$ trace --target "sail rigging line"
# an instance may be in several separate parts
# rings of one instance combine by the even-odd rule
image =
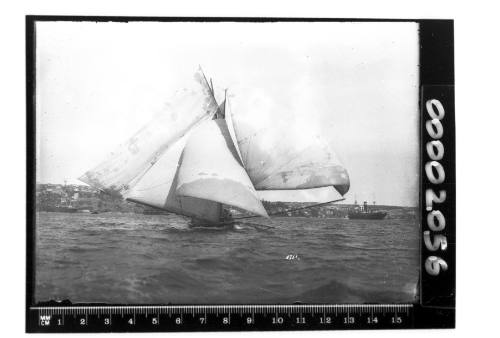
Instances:
[[[340,198],[342,199],[338,199],[321,203],[316,204],[308,206],[292,209],[277,212],[268,214],[269,216],[273,216],[285,213],[312,208],[332,203],[340,202],[345,200],[345,198]],[[253,215],[251,216],[236,217],[231,220],[247,219],[250,218],[262,217],[257,215]]]

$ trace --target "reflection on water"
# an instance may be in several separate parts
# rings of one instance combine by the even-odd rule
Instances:
[[[415,302],[419,263],[418,238],[418,226],[415,221],[390,219],[379,221],[307,218],[274,218],[270,220],[255,218],[234,225],[215,228],[191,227],[187,219],[173,215],[144,215],[119,213],[85,214],[49,213],[41,212],[37,214],[36,246],[36,301],[69,299],[73,302],[138,303],[148,304],[169,303],[197,304],[210,303],[320,303]]]

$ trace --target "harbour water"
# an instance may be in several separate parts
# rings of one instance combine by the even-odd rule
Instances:
[[[99,214],[38,212],[36,225],[35,302],[69,299],[72,303],[81,302],[152,304],[224,304],[253,303],[288,304],[297,302],[306,303],[402,303],[415,302],[419,269],[419,232],[417,220],[411,219],[360,220],[280,217],[269,220],[257,218],[219,228],[192,227],[187,219],[173,215],[147,215],[128,213],[103,213]]]

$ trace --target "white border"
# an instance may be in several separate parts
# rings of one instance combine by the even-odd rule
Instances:
[[[498,242],[500,234],[496,204],[499,198],[498,157],[500,114],[498,106],[499,86],[498,9],[482,1],[473,1],[463,5],[455,1],[422,0],[409,2],[405,1],[278,1],[262,0],[242,2],[230,1],[115,1],[89,0],[77,1],[5,1],[0,5],[2,46],[0,54],[1,140],[1,163],[2,191],[0,203],[2,210],[1,218],[2,294],[1,327],[6,336],[16,336],[24,333],[25,253],[25,32],[25,14],[165,16],[271,16],[381,18],[455,18],[457,158],[457,263],[457,330],[322,332],[307,332],[314,337],[349,336],[445,336],[465,335],[491,336],[496,335],[497,312],[493,307],[498,299]],[[203,335],[215,337],[235,335],[269,337],[287,336],[300,337],[303,332],[257,332],[253,333],[236,333],[182,334],[187,335]]]

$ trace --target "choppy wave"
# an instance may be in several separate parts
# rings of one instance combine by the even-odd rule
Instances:
[[[84,214],[42,213],[37,214],[36,245],[36,301],[69,299],[74,302],[133,303],[178,303],[189,304],[212,303],[356,303],[415,302],[418,273],[418,227],[415,221],[405,220],[364,221],[360,220],[299,218],[252,219],[217,228],[192,227],[187,219],[171,215],[141,215],[116,213]]]

